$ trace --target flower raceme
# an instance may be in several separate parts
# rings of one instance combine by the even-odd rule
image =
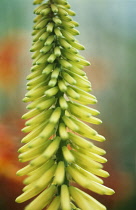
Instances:
[[[83,57],[79,54],[79,50],[84,50],[84,47],[74,37],[80,33],[74,28],[79,25],[70,17],[75,15],[66,0],[49,0],[45,2],[42,0],[35,0],[33,4],[40,4],[34,11],[36,15],[32,34],[33,36],[33,43],[30,50],[32,53],[33,65],[31,69],[31,73],[27,76],[27,92],[23,101],[30,102],[27,107],[30,111],[24,114],[22,118],[26,120],[26,127],[21,131],[28,133],[21,141],[26,144],[19,149],[19,161],[24,162],[29,161],[28,165],[18,171],[16,175],[20,176],[27,175],[24,181],[25,186],[21,195],[15,201],[19,203],[23,202],[35,197],[32,202],[24,210],[41,210],[46,208],[48,210],[104,210],[107,208],[91,196],[81,190],[77,187],[72,186],[70,182],[74,182],[82,187],[102,195],[111,195],[115,192],[109,188],[104,186],[101,177],[107,177],[110,175],[103,169],[103,165],[107,160],[103,157],[105,151],[84,138],[102,142],[106,139],[100,135],[96,131],[85,123],[100,124],[101,120],[94,116],[99,115],[98,111],[88,106],[97,102],[96,97],[90,94],[91,88],[91,84],[82,68],[91,64]]]

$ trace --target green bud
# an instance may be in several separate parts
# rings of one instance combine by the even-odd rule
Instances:
[[[46,172],[42,174],[40,178],[37,180],[36,185],[37,188],[42,188],[40,189],[46,188],[49,184],[50,182],[51,184],[51,181],[54,175],[57,165],[55,164],[49,168]]]
[[[34,52],[42,48],[43,46],[43,42],[39,41],[37,41],[30,49],[31,52]]]
[[[48,23],[46,30],[47,32],[51,33],[52,32],[54,27],[54,23],[53,22],[49,22],[51,23]]]
[[[56,196],[48,207],[47,210],[58,210],[60,205],[60,196]]]
[[[51,10],[49,9],[51,8],[44,8],[46,9],[42,9],[40,12],[41,15],[45,15],[45,16],[49,14]]]
[[[43,174],[44,173],[51,167],[53,166],[54,162],[53,160],[50,160],[48,161],[44,164],[38,168],[33,171],[34,172],[29,173],[29,177],[28,177],[24,180],[24,184],[29,184],[35,181],[40,178]]]
[[[53,78],[57,79],[59,75],[60,69],[59,68],[55,68],[52,73],[51,76],[51,78]]]
[[[35,89],[30,90],[30,91],[24,96],[29,97],[33,99],[39,98],[39,97],[43,96],[44,92],[50,88],[47,86],[42,86],[40,87],[39,87]]]
[[[49,122],[55,124],[58,122],[61,115],[61,108],[59,107],[57,107],[52,114],[50,118]]]
[[[48,139],[50,136],[51,138],[51,136],[53,133],[55,126],[55,125],[50,123],[48,124],[47,124],[45,128],[43,130],[40,135],[41,138]]]
[[[63,5],[67,5],[67,1],[65,0],[55,0],[54,2],[61,5],[62,4]]]
[[[65,81],[61,80],[58,81],[58,86],[61,92],[66,92],[67,88],[66,83],[65,85]]]
[[[66,49],[70,49],[71,47],[71,46],[64,38],[60,38],[59,41],[63,48],[64,47]]]
[[[42,0],[34,0],[33,2],[34,6],[36,4],[40,4],[44,1]]]
[[[34,148],[19,155],[19,158],[21,162],[25,162],[29,161],[33,159],[43,152],[49,144],[50,143],[45,143],[39,146],[36,147],[38,148]]]
[[[53,184],[58,185],[59,185],[63,184],[65,176],[65,166],[63,161],[60,161],[58,164],[57,168],[55,172],[55,176],[53,182]]]
[[[41,36],[39,36],[39,40],[42,41],[44,41],[48,38],[49,34],[48,32],[44,32],[44,34],[43,32]]]
[[[66,126],[72,130],[76,132],[77,130],[78,132],[79,128],[69,117],[65,116],[62,117],[62,118]]]
[[[46,77],[45,75],[41,75],[37,77],[36,77],[27,83],[28,86],[30,86],[33,85],[31,86],[36,85],[44,81],[45,81]]]
[[[58,90],[59,90],[57,86],[54,87],[49,89],[50,90],[45,91],[45,95],[48,97],[51,97],[57,94]]]
[[[70,33],[72,33],[70,34],[75,36],[80,34],[79,31],[73,28],[71,28],[64,26],[63,28],[69,32]]]
[[[37,137],[43,130],[44,128],[47,123],[47,121],[44,122],[38,126],[36,127],[38,128],[36,128],[28,134],[26,134],[28,135],[24,137],[21,142],[23,143],[27,143],[31,141],[32,139]]]
[[[63,8],[59,7],[58,8],[58,13],[61,15],[67,16],[68,14]]]
[[[61,19],[61,20],[68,21],[72,21],[72,18],[69,16],[65,16],[60,13],[58,13],[58,14]]]
[[[65,110],[68,109],[68,105],[67,102],[64,97],[61,96],[59,99],[59,102],[61,109]]]
[[[32,171],[35,170],[35,167],[33,167],[29,165],[28,165],[23,168],[17,171],[16,175],[19,176],[23,176],[28,174]]]
[[[39,51],[44,54],[48,52],[48,50],[49,52],[52,47],[50,44],[49,46],[45,46]]]
[[[55,28],[54,31],[56,36],[59,37],[63,37],[63,36],[59,28]]]
[[[53,17],[53,20],[55,24],[59,25],[63,22],[57,17]]]
[[[67,52],[69,51],[63,50],[62,51],[63,56],[64,56],[68,59],[75,62],[80,62],[80,60],[75,54],[74,52],[74,54],[72,53]]]
[[[75,16],[77,14],[75,12],[69,9],[68,10],[65,6],[64,10],[71,16]]]
[[[101,169],[103,167],[102,164],[97,162],[93,160],[89,157],[86,155],[80,153],[80,152],[72,150],[71,152],[75,158],[76,161],[79,166],[82,166],[82,168],[86,165],[90,164],[88,165],[95,169]]]
[[[33,72],[38,71],[44,70],[43,69],[45,66],[45,64],[40,64],[42,65],[33,65],[30,70]]]
[[[54,52],[55,56],[58,57],[61,55],[61,52],[59,47],[55,47]]]
[[[80,98],[80,95],[70,87],[68,87],[66,92],[68,96],[72,98],[77,100],[78,99]]]
[[[31,202],[26,208],[26,210],[30,210],[36,208],[38,210],[42,209],[47,206],[50,202],[51,198],[52,198],[56,191],[56,187],[54,186],[50,186],[50,187],[46,189],[39,195],[38,196],[38,197],[34,199],[35,200]],[[40,191],[38,187],[37,190],[38,192],[41,191],[41,189]],[[39,193],[34,193],[37,194]]]
[[[35,9],[34,10],[35,15],[36,14],[40,14],[40,11],[43,9],[47,8],[47,5],[45,4],[43,4],[39,6]]]
[[[46,64],[46,60],[48,59],[49,55],[49,53],[48,53],[44,55],[43,55],[36,61],[36,65]]]
[[[71,163],[75,162],[75,158],[74,157],[70,151],[66,146],[63,146],[62,149],[63,155],[65,159],[68,163]]]
[[[63,67],[69,69],[73,66],[67,61],[63,59],[60,59],[59,62],[62,66]]]
[[[40,36],[45,32],[45,29],[44,28],[39,31],[40,30],[34,30],[33,34],[34,32],[34,35],[33,42],[37,42],[38,41]]]
[[[69,136],[68,134],[64,123],[60,123],[59,126],[59,133],[62,140],[66,140],[70,137]]]
[[[55,54],[51,54],[48,58],[47,60],[49,63],[53,63],[55,60],[56,59],[56,55]]]
[[[43,69],[42,73],[46,75],[51,74],[49,73],[53,70],[54,66],[53,64],[49,64]]]
[[[52,44],[54,40],[54,35],[50,35],[52,36],[49,36],[44,44],[46,46],[48,46]]]
[[[40,71],[33,72],[28,75],[26,79],[29,80],[31,80],[35,78],[36,77],[41,75],[41,71],[39,70]]]
[[[50,87],[54,87],[56,85],[57,81],[55,78],[52,78],[49,83],[48,86]]]
[[[28,112],[22,116],[22,119],[27,119],[33,117],[38,114],[40,113],[39,110],[34,109]]]
[[[44,99],[40,104],[39,102],[36,108],[41,111],[42,111],[49,108],[54,104],[56,100],[55,97],[53,97],[51,98],[48,99],[47,97],[45,101]]]
[[[49,20],[50,19],[42,19],[42,20],[38,22],[34,25],[34,29],[37,30],[39,30],[45,27]]]
[[[34,125],[40,123],[42,123],[45,119],[46,116],[48,120],[49,116],[50,117],[53,111],[53,109],[49,109],[49,110],[41,112],[41,113],[33,118],[32,118],[27,121],[26,121],[25,125],[30,126],[30,125]],[[47,98],[46,103],[48,100]]]
[[[72,20],[71,23],[76,27],[80,26],[79,25],[79,23],[77,22]]]
[[[51,4],[51,8],[52,12],[57,13],[58,11],[58,9],[56,5],[55,4]]]
[[[68,186],[66,185],[62,185],[61,188],[61,203],[62,209],[64,209],[71,210],[70,198]]]
[[[97,132],[89,126],[77,119],[73,117],[69,117],[75,122],[75,125],[76,123],[79,128],[80,129],[76,132],[78,132],[82,135],[86,137],[91,139],[92,137],[93,139],[93,136],[97,135]]]
[[[32,59],[36,59],[40,54],[40,53],[41,52],[37,51],[34,53],[33,54],[31,57]]]
[[[34,23],[38,22],[41,18],[42,20],[42,15],[37,15],[33,20]]]
[[[92,159],[98,162],[102,163],[106,163],[107,161],[107,159],[103,157],[100,156],[100,155],[92,153],[92,152],[82,149],[79,149],[78,151],[88,156]]]
[[[74,28],[74,26],[71,22],[63,21],[62,24],[64,27],[73,28]]]
[[[75,41],[74,35],[73,37],[69,32],[68,32],[64,30],[62,30],[62,33],[64,37],[68,40],[73,41],[71,42]]]
[[[35,100],[26,107],[28,109],[35,109],[39,103],[44,102],[42,101],[46,100],[46,97],[45,96],[40,98],[36,100]]]

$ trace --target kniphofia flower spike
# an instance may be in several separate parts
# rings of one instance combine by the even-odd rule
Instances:
[[[77,187],[72,186],[71,183],[74,182],[83,187],[101,195],[111,195],[115,192],[109,188],[104,186],[101,177],[107,177],[110,175],[103,168],[102,163],[108,161],[103,157],[105,151],[84,138],[101,142],[106,141],[104,137],[100,135],[92,128],[85,123],[100,124],[101,120],[94,116],[99,115],[98,111],[88,106],[97,102],[96,97],[90,93],[91,89],[91,84],[82,68],[91,64],[83,57],[79,54],[79,50],[84,50],[84,46],[79,43],[75,37],[80,32],[74,28],[79,25],[70,17],[75,15],[75,12],[71,10],[69,5],[66,0],[49,0],[45,2],[42,0],[35,0],[33,4],[40,4],[34,11],[35,15],[33,30],[33,43],[31,48],[33,63],[30,74],[27,77],[27,92],[23,101],[32,103],[27,105],[28,112],[21,117],[26,120],[26,127],[23,128],[23,132],[29,133],[21,141],[26,144],[19,149],[19,161],[24,162],[30,161],[27,165],[16,173],[20,176],[27,175],[24,181],[25,186],[21,195],[15,201],[19,203],[23,202],[35,197],[32,202],[24,210],[41,210],[46,208],[48,210],[104,210],[107,208],[91,196],[81,190]]]

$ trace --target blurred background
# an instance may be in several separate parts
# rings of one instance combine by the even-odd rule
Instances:
[[[135,180],[136,172],[135,168],[136,164],[136,130],[135,126],[136,112],[136,96],[135,92],[136,72],[136,60],[135,56],[136,44],[136,0],[86,0],[82,1],[76,0],[69,0],[71,7],[78,15],[73,18],[80,23],[79,31],[81,35],[77,37],[82,44],[86,47],[86,51],[81,53],[92,63],[91,67],[86,68],[85,70],[93,86],[93,94],[98,98],[98,104],[93,108],[97,108],[101,113],[100,117],[104,123],[97,128],[101,134],[105,136],[107,140],[104,144],[97,145],[107,150],[108,163],[105,164],[105,169],[109,171],[111,176],[105,180],[105,184],[115,190],[116,194],[112,196],[99,196],[93,195],[106,205],[108,210],[136,210],[136,184]],[[22,114],[26,112],[25,105],[22,100],[26,91],[25,85],[26,81],[25,77],[29,74],[31,63],[31,55],[28,50],[31,46],[31,32],[34,6],[32,6],[32,0],[25,0],[21,1],[15,0],[1,0],[0,3],[0,210],[23,210],[25,204],[16,204],[13,200],[21,193],[22,185],[22,178],[15,175],[16,171],[24,165],[19,163],[17,157],[17,151],[20,145],[20,141],[23,135],[20,131],[24,125],[24,121],[20,119]]]

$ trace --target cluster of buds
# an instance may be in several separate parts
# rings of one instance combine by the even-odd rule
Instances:
[[[71,183],[75,182],[82,187],[102,195],[112,195],[115,191],[103,185],[103,180],[99,177],[107,177],[110,175],[103,168],[102,163],[108,161],[103,157],[105,151],[84,138],[102,142],[106,139],[100,135],[96,131],[85,123],[100,124],[101,120],[95,117],[100,112],[88,106],[97,102],[96,97],[90,93],[91,89],[91,84],[82,68],[91,64],[83,57],[79,54],[79,50],[85,50],[75,37],[80,32],[74,28],[79,25],[70,17],[75,15],[66,0],[49,0],[44,3],[43,0],[35,0],[33,4],[41,4],[33,11],[36,15],[32,34],[33,36],[33,43],[30,51],[35,53],[32,54],[33,64],[31,72],[27,77],[27,92],[23,101],[30,102],[27,107],[30,111],[24,114],[22,118],[26,120],[26,127],[23,128],[23,132],[28,133],[21,141],[26,144],[19,149],[19,161],[24,162],[30,161],[27,165],[16,173],[20,176],[27,175],[24,181],[25,186],[21,195],[15,201],[19,203],[23,202],[35,197],[33,201],[24,209],[29,210],[40,210],[44,209],[51,210],[104,210],[107,208],[91,196],[81,190],[77,187],[72,186]]]

